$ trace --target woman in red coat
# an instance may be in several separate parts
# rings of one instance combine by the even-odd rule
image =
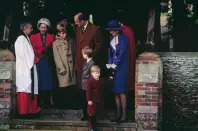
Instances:
[[[31,42],[33,47],[36,58],[35,60],[38,66],[39,82],[39,89],[40,93],[41,101],[40,100],[42,106],[49,107],[53,105],[52,95],[52,91],[56,86],[55,82],[56,78],[53,76],[57,76],[53,74],[55,74],[54,67],[54,62],[52,49],[52,45],[54,41],[54,35],[47,33],[48,29],[49,27],[50,29],[50,22],[48,19],[44,18],[43,18],[38,21],[37,28],[38,28],[40,32],[31,36],[30,39]]]

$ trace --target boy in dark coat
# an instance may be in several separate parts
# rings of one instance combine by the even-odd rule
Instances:
[[[82,94],[83,100],[82,98],[83,103],[82,101],[83,111],[83,116],[82,120],[87,120],[87,108],[86,93],[86,89],[87,85],[86,84],[90,77],[91,77],[91,73],[90,70],[91,68],[94,64],[94,62],[92,58],[93,54],[93,50],[88,46],[85,46],[82,50],[82,55],[83,57],[86,61],[82,70],[81,83]]]
[[[102,83],[103,83],[101,79],[99,79],[100,75],[100,70],[99,66],[95,65],[94,64],[91,68],[91,77],[87,82],[87,87],[86,94],[88,106],[87,107],[88,118],[90,125],[91,131],[94,131],[96,128],[95,123],[96,125],[96,115],[98,115],[103,109],[103,88]]]

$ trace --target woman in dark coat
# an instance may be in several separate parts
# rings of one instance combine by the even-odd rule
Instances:
[[[110,64],[110,67],[113,68],[114,72],[113,81],[113,90],[112,90],[115,95],[115,99],[117,108],[117,116],[115,120],[113,120],[119,123],[126,122],[126,94],[128,83],[128,50],[129,42],[126,36],[122,32],[123,28],[121,28],[119,22],[115,20],[112,20],[108,22],[108,26],[110,26],[105,30],[109,30],[112,36],[110,39],[110,47],[108,53],[109,57],[108,58],[108,64]],[[121,114],[120,107],[122,107],[122,116]]]

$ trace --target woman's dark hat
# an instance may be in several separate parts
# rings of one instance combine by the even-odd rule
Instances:
[[[118,31],[124,30],[123,29],[117,20],[110,20],[108,23],[108,28],[105,28],[105,30],[109,30]]]

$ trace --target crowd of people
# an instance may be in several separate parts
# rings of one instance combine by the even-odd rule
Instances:
[[[37,26],[39,33],[33,34],[31,36],[32,28],[32,24],[29,22],[25,22],[21,24],[21,34],[17,39],[15,43],[16,67],[16,77],[17,99],[17,110],[19,115],[25,117],[23,116],[35,115],[39,114],[42,108],[54,107],[53,90],[56,88],[67,88],[76,85],[81,91],[83,101],[82,103],[83,116],[82,120],[89,120],[91,130],[96,130],[96,118],[102,114],[104,109],[104,89],[107,82],[112,80],[113,86],[112,91],[115,95],[115,100],[117,112],[117,116],[112,121],[119,123],[127,122],[126,110],[127,102],[126,92],[129,90],[134,90],[135,58],[136,51],[135,50],[135,42],[133,33],[131,29],[120,21],[116,20],[110,20],[106,29],[111,35],[109,43],[108,54],[108,62],[105,61],[104,56],[104,42],[103,35],[99,27],[89,22],[89,16],[80,12],[74,16],[74,21],[76,26],[75,30],[76,34],[74,38],[69,37],[67,27],[68,24],[66,20],[61,20],[57,25],[57,31],[56,36],[47,32],[51,25],[50,21],[46,18],[42,18],[38,21]],[[108,74],[107,79],[100,75],[107,69]],[[102,66],[105,62],[106,66]]]

